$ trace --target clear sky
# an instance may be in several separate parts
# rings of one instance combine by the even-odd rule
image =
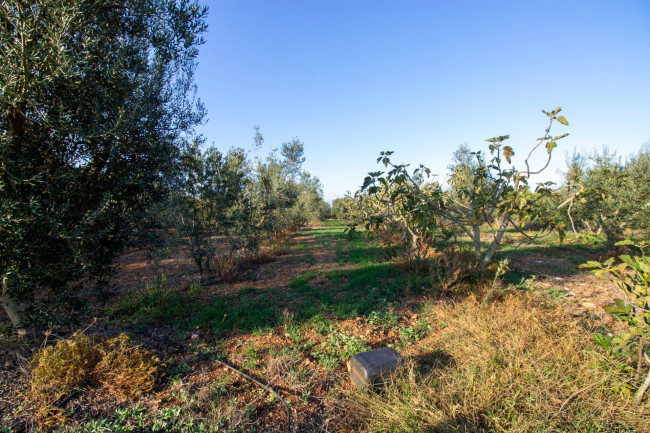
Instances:
[[[201,47],[196,77],[199,95],[208,110],[208,122],[199,130],[222,151],[233,146],[251,149],[254,125],[259,125],[269,151],[295,136],[304,142],[307,160],[304,167],[321,180],[328,201],[358,188],[367,172],[378,170],[376,159],[381,150],[395,150],[395,161],[422,163],[444,176],[454,150],[463,142],[474,150],[487,149],[484,139],[510,133],[515,165],[522,166],[521,158],[544,130],[547,118],[540,111],[561,106],[570,126],[558,125],[554,132],[572,134],[561,142],[546,178],[558,179],[556,172],[564,167],[565,152],[576,149],[586,151],[606,145],[625,157],[650,140],[650,1],[533,1],[493,1],[327,0],[275,1],[230,0],[204,2],[210,7],[206,44]]]

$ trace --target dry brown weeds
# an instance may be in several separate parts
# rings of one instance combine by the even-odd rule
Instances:
[[[152,389],[159,375],[159,360],[152,353],[133,344],[127,336],[123,334],[107,341],[103,338],[97,336],[93,337],[78,333],[67,339],[60,340],[54,345],[41,349],[33,359],[30,382],[31,386],[30,391],[24,396],[28,410],[34,410],[34,421],[42,427],[52,427],[65,421],[65,416],[57,404],[74,392],[90,385],[100,384],[120,400],[125,400],[135,398]]]
[[[591,336],[575,322],[569,320],[560,307],[549,306],[533,296],[507,296],[504,300],[482,307],[475,297],[456,304],[434,307],[432,325],[438,329],[429,342],[433,357],[442,361],[426,364],[412,362],[398,374],[393,384],[380,393],[370,394],[348,393],[346,404],[350,413],[357,414],[352,427],[359,430],[412,432],[421,431],[455,432],[460,431],[546,432],[615,431],[647,431],[650,426],[650,402],[635,406],[627,395],[614,390],[616,384],[626,380],[607,357],[595,348]]]
[[[126,335],[122,334],[117,337],[107,341],[101,348],[102,356],[95,369],[95,374],[99,383],[106,388],[113,395],[122,401],[136,398],[152,390],[159,376],[160,360],[152,353],[134,345]]]

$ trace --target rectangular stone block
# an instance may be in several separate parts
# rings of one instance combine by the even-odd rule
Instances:
[[[404,358],[391,348],[384,348],[376,350],[357,354],[350,359],[349,366],[349,370],[352,382],[360,389],[367,389],[373,387],[382,386],[391,373],[404,362]]]

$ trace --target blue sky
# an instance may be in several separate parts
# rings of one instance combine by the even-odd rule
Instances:
[[[204,2],[210,7],[206,44],[201,47],[196,77],[199,95],[208,110],[208,122],[199,129],[219,150],[234,147],[252,148],[253,125],[259,125],[269,151],[296,136],[304,142],[307,160],[304,167],[321,180],[328,201],[358,188],[367,172],[379,169],[375,161],[381,150],[394,150],[395,161],[425,164],[443,177],[454,150],[463,142],[475,150],[487,149],[484,139],[510,133],[509,143],[515,150],[514,165],[522,166],[522,158],[547,126],[542,110],[561,106],[571,126],[558,125],[554,131],[572,134],[561,142],[548,173],[537,180],[558,179],[557,170],[564,168],[565,152],[576,149],[586,151],[606,145],[625,157],[650,140],[650,1],[485,1],[333,0],[273,1],[231,0]]]

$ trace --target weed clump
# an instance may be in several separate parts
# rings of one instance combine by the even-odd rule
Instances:
[[[107,341],[101,349],[102,356],[96,367],[96,374],[100,383],[107,388],[109,392],[119,399],[124,400],[136,398],[152,390],[159,375],[159,360],[154,354],[139,347],[131,345],[129,337],[122,334],[117,337]]]
[[[49,425],[58,424],[64,420],[61,409],[53,407],[56,403],[78,389],[92,381],[95,367],[99,361],[101,354],[95,342],[87,336],[78,334],[67,340],[59,340],[56,345],[45,348],[39,351],[32,362],[31,387],[26,397],[36,410],[34,418],[39,425]]]
[[[98,385],[106,387],[110,393],[122,400],[135,398],[151,390],[159,376],[159,360],[152,353],[132,344],[127,336],[123,334],[110,340],[90,337],[83,334],[76,334],[68,339],[58,341],[55,345],[43,348],[37,353],[32,362],[30,389],[25,396],[29,407],[35,410],[34,420],[41,426],[53,426],[65,421],[63,411],[58,405],[73,393],[87,386]]]
[[[95,343],[88,337],[84,335],[77,335],[70,339],[58,341],[56,345],[44,348],[36,356],[33,361],[31,387],[31,394],[40,399],[42,396],[46,400],[59,400],[91,379],[96,365],[100,357],[100,353]]]

